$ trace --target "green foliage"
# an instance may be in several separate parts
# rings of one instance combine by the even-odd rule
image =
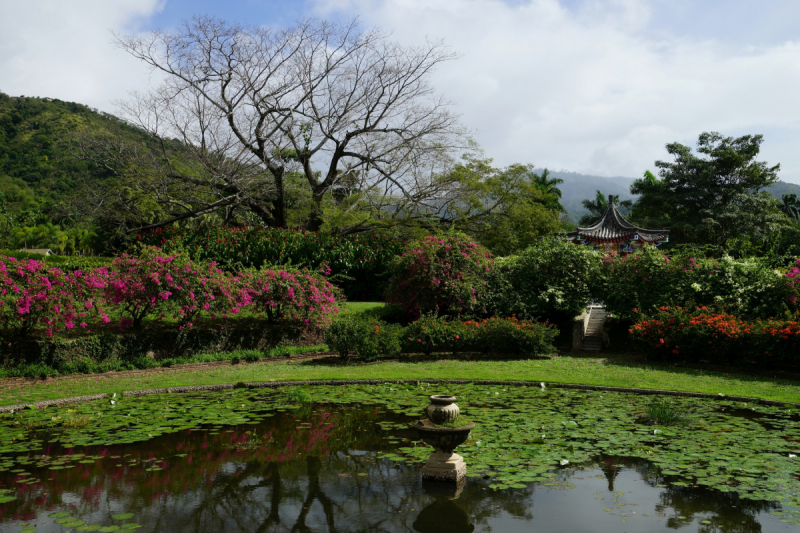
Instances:
[[[555,350],[553,343],[559,332],[553,325],[534,322],[521,321],[515,317],[509,319],[505,318],[492,317],[481,321],[469,321],[465,324],[467,331],[464,335],[470,348],[484,354],[514,356],[538,356],[552,354]]]
[[[233,271],[246,267],[261,268],[265,266],[278,265],[317,269],[330,276],[330,280],[341,287],[349,299],[362,300],[375,300],[380,298],[384,289],[388,265],[401,251],[404,243],[396,240],[363,234],[338,236],[294,230],[258,227],[206,227],[194,229],[178,228],[157,229],[140,235],[140,242],[161,247],[167,252],[184,250],[194,261],[216,261],[221,269]]]
[[[150,329],[144,333],[126,334],[116,334],[108,333],[72,339],[55,339],[44,341],[3,342],[0,346],[0,377],[52,375],[58,374],[93,373],[159,367],[166,361],[172,364],[221,360],[230,358],[230,352],[237,351],[236,356],[245,360],[252,359],[254,355],[262,357],[274,357],[300,353],[304,350],[318,351],[322,348],[318,344],[296,350],[280,346],[290,344],[307,344],[317,339],[309,338],[297,328],[280,325],[249,327],[231,322],[225,327],[184,329],[180,331]]]
[[[335,319],[327,329],[325,333],[325,341],[332,351],[337,352],[342,359],[347,358],[349,353],[356,351],[364,339],[371,334],[371,321],[360,316],[349,314],[343,314]]]
[[[525,247],[542,237],[560,230],[559,214],[565,210],[560,202],[560,192],[556,186],[562,181],[547,177],[549,173],[535,174],[532,165],[514,164],[504,169],[491,167],[492,160],[466,157],[464,161],[453,169],[448,177],[460,184],[466,194],[449,208],[448,218],[454,222],[454,227],[476,237],[481,244],[498,254],[509,254]]]
[[[441,424],[435,424],[435,427],[444,428],[455,428],[465,426],[473,423],[472,419],[466,416],[460,415],[455,420],[446,422]]]
[[[665,426],[683,424],[687,423],[688,419],[678,407],[665,399],[657,399],[650,403],[646,409],[645,418],[649,420],[653,423]]]
[[[556,321],[564,317],[572,318],[583,310],[593,296],[592,285],[600,266],[600,256],[587,247],[577,246],[560,238],[550,238],[534,244],[518,255],[496,261],[496,265],[489,279],[488,307],[491,314],[508,317],[513,315],[526,319],[538,317]]]
[[[370,360],[380,355],[394,357],[401,353],[400,339],[404,328],[395,324],[390,324],[367,315],[344,314],[336,318],[325,333],[325,340],[331,350],[338,352],[339,356],[344,359],[348,357],[348,353],[353,352],[360,358]]]
[[[437,236],[429,236],[407,245],[405,252],[391,264],[390,279],[386,293],[387,302],[402,306],[412,319],[427,313],[455,316],[480,314],[485,310],[486,280],[491,269],[492,259],[488,251],[465,234],[450,233]]]
[[[648,227],[671,227],[670,240],[681,243],[714,244],[726,245],[729,240],[735,238],[763,239],[768,234],[781,231],[789,222],[764,189],[778,181],[779,164],[771,167],[764,162],[756,161],[763,139],[762,135],[748,135],[737,138],[724,137],[717,133],[704,133],[699,136],[697,152],[701,155],[694,155],[689,147],[677,143],[667,144],[667,150],[675,161],[657,161],[660,179],[648,174],[631,185],[631,193],[641,195],[633,211],[632,220]]]
[[[464,343],[458,329],[451,325],[446,319],[435,314],[423,314],[419,319],[408,326],[403,333],[403,352],[408,353],[422,353],[426,356],[430,356],[434,352],[455,352],[458,346]]]
[[[742,317],[772,317],[799,309],[796,294],[788,268],[776,269],[767,262],[757,258],[735,259],[729,256],[718,259],[703,256],[703,250],[684,248],[670,256],[652,246],[645,246],[641,252],[623,257],[612,254],[603,256],[602,268],[592,287],[592,296],[603,301],[609,311],[620,317],[628,319],[635,318],[637,311],[646,312],[668,305],[691,306],[695,305],[726,306]]]

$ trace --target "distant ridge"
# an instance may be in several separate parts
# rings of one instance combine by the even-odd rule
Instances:
[[[607,177],[592,175],[587,175],[563,170],[561,171],[550,171],[550,176],[563,179],[564,183],[558,186],[562,192],[562,202],[573,222],[577,222],[588,211],[580,205],[583,199],[594,199],[596,189],[606,194],[613,194],[621,200],[631,199],[635,201],[638,196],[630,194],[630,186],[636,178],[620,177]],[[797,194],[800,198],[800,185],[779,181],[776,184],[767,189],[774,198],[780,199],[783,194]],[[536,173],[541,174],[542,169],[536,169]]]

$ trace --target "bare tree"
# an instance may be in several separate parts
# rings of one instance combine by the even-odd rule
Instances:
[[[379,216],[396,217],[401,213],[425,218],[434,215],[448,199],[447,184],[436,177],[453,152],[470,144],[447,102],[435,94],[428,81],[435,66],[454,57],[439,41],[415,48],[400,46],[378,31],[360,32],[356,20],[342,25],[307,19],[286,30],[232,24],[209,17],[196,17],[174,32],[155,32],[142,36],[117,36],[116,42],[121,48],[167,76],[162,86],[148,95],[134,95],[133,100],[120,105],[126,118],[161,139],[177,139],[192,155],[188,168],[164,151],[157,155],[158,165],[113,163],[119,168],[157,168],[159,176],[140,176],[140,184],[171,216],[150,225],[162,224],[224,208],[248,208],[269,226],[287,227],[287,173],[297,172],[305,179],[312,207],[307,229],[318,230],[323,223],[322,203],[334,190],[358,191],[360,208],[366,205]]]

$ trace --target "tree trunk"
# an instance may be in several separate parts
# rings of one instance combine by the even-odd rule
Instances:
[[[322,202],[327,188],[322,186],[312,187],[312,207],[307,226],[309,231],[319,232],[324,222],[322,206]]]

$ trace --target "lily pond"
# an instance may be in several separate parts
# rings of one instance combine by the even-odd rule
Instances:
[[[275,389],[239,388],[226,391],[115,397],[100,401],[0,414],[0,532],[144,531],[149,532],[409,532],[466,533],[474,531],[651,532],[679,529],[689,532],[754,532],[797,531],[800,520],[800,423],[796,408],[679,397],[665,399],[667,407],[683,415],[680,423],[663,427],[646,418],[654,397],[633,394],[524,387],[419,384],[413,385],[284,387]],[[469,440],[456,450],[469,466],[465,485],[421,481],[420,470],[433,449],[420,442],[409,424],[421,418],[430,394],[455,393],[462,414],[477,424]]]

